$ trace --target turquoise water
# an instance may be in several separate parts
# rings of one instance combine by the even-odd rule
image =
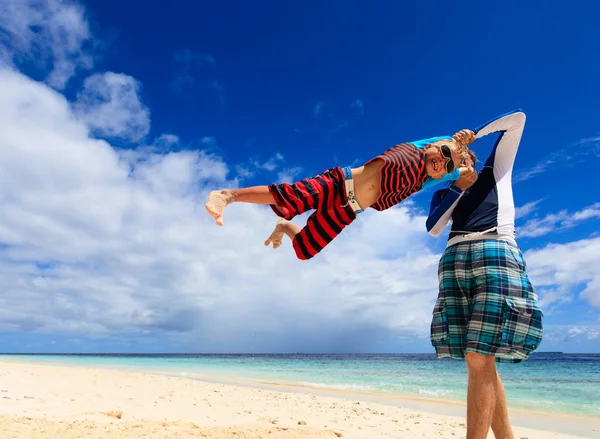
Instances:
[[[464,363],[456,360],[439,360],[427,354],[353,355],[231,355],[119,355],[115,356],[93,355],[86,356],[70,355],[0,356],[33,362],[116,368],[124,370],[147,370],[193,378],[194,374],[226,377],[232,380],[238,379],[309,385],[317,387],[358,391],[379,392],[401,396],[465,402],[466,395],[467,375]],[[554,413],[562,413],[596,417],[600,411],[600,354],[538,354],[518,365],[499,364],[499,368],[511,407]]]

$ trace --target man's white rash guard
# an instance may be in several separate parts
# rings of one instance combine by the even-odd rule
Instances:
[[[520,110],[516,110],[491,120],[474,130],[477,139],[493,133],[500,133],[498,139],[477,180],[471,187],[464,191],[453,185],[446,189],[436,191],[432,198],[429,215],[426,224],[428,232],[437,237],[452,218],[452,223],[447,246],[463,241],[486,238],[505,239],[515,244],[515,211],[512,187],[512,170],[527,116]]]

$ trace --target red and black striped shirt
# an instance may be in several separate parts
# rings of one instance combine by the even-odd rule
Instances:
[[[417,149],[412,143],[404,143],[393,146],[378,156],[370,160],[368,163],[380,158],[384,161],[381,171],[380,193],[378,199],[371,207],[379,211],[385,210],[399,203],[414,193],[420,190],[428,176],[426,172],[425,163],[425,154],[423,150]]]

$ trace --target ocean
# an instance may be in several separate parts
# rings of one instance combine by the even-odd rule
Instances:
[[[448,359],[440,360],[429,354],[213,354],[187,355],[118,355],[0,355],[0,358],[9,358],[38,363],[86,366],[157,372],[191,379],[212,376],[216,380],[223,379],[311,386],[318,388],[380,393],[395,396],[464,403],[466,399],[467,374],[464,362]],[[505,386],[510,407],[546,413],[557,413],[598,418],[600,411],[600,354],[534,353],[529,360],[517,365],[505,364],[497,365]]]

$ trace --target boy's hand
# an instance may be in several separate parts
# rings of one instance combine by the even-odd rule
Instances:
[[[460,146],[465,147],[474,142],[475,139],[475,135],[472,130],[464,129],[457,133],[452,136],[453,138]]]
[[[477,171],[471,167],[460,167],[460,176],[454,185],[463,191],[464,191],[470,187],[474,184],[478,177]]]

